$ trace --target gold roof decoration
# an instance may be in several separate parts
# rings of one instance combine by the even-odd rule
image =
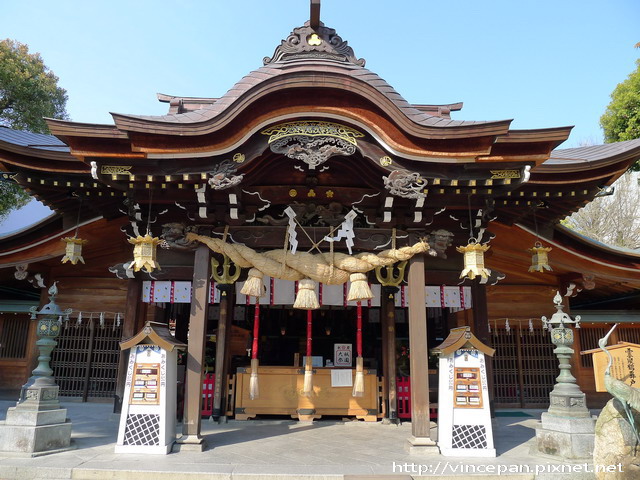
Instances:
[[[65,263],[70,261],[75,266],[79,260],[82,264],[86,264],[82,256],[82,246],[89,241],[75,237],[65,237],[60,240],[66,243],[65,250],[65,254],[60,262]]]
[[[137,272],[143,269],[148,273],[152,273],[154,269],[161,269],[156,259],[157,246],[162,241],[157,237],[152,237],[148,232],[145,236],[129,237],[128,242],[134,245],[134,260],[130,263],[130,268]]]
[[[473,280],[478,276],[484,279],[487,279],[491,273],[489,269],[485,268],[484,261],[484,253],[491,247],[488,245],[478,244],[474,239],[470,239],[469,244],[465,246],[457,247],[456,250],[461,253],[464,253],[464,268],[459,278],[463,278],[466,277]]]

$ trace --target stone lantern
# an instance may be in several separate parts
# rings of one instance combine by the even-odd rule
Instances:
[[[550,331],[551,341],[555,345],[554,354],[558,357],[560,373],[556,379],[556,383],[550,394],[550,406],[547,412],[542,413],[540,422],[536,428],[536,439],[535,452],[567,460],[591,459],[593,450],[595,426],[595,420],[586,407],[585,395],[580,389],[575,378],[571,373],[571,365],[570,360],[574,352],[571,347],[574,342],[574,331],[571,327],[579,328],[580,317],[576,315],[575,320],[563,311],[562,298],[558,292],[554,298],[556,311],[548,321],[546,317],[541,318],[544,326]]]
[[[54,340],[59,334],[63,321],[68,321],[72,309],[62,310],[54,301],[58,292],[55,282],[48,291],[50,302],[39,311],[33,306],[31,310],[31,319],[37,319],[36,333],[38,338],[36,345],[39,351],[38,364],[26,384],[22,387],[19,400],[16,406],[8,409],[4,425],[0,425],[0,450],[22,453],[33,456],[48,452],[54,452],[69,449],[72,424],[66,417],[66,409],[61,408],[58,397],[59,386],[55,382],[50,364],[52,350],[58,343]]]

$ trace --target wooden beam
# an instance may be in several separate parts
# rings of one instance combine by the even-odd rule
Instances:
[[[317,30],[320,25],[320,12],[321,0],[310,0],[310,25],[312,29]]]
[[[476,281],[472,285],[473,319],[473,334],[486,345],[492,346],[491,336],[489,332],[489,325],[487,295],[486,286]],[[491,409],[491,416],[494,417],[494,399],[495,393],[493,373],[493,358],[489,356],[485,356],[487,372],[487,379]]]
[[[210,269],[210,249],[205,245],[200,245],[195,252],[193,280],[193,288],[189,326],[189,331],[185,399],[185,408],[183,424],[183,435],[178,441],[178,449],[187,450],[203,451],[205,445],[200,433],[201,421],[202,387],[206,334]]]
[[[411,385],[412,425],[412,436],[409,440],[409,453],[425,452],[432,450],[437,451],[436,443],[430,437],[429,397],[427,349],[427,331],[424,259],[423,255],[415,255],[409,262],[408,284],[409,290],[409,321],[410,355]]]
[[[398,422],[397,412],[396,377],[396,343],[395,320],[395,308],[394,293],[398,292],[398,287],[388,286],[383,286],[381,298],[382,309],[382,333],[383,373],[385,380],[385,385],[388,398],[386,416],[393,424]]]
[[[216,287],[221,291],[220,309],[216,339],[215,376],[215,380],[212,417],[217,418],[225,415],[227,408],[226,402],[222,401],[226,396],[226,389],[228,370],[229,366],[227,361],[228,357],[227,352],[230,343],[231,327],[231,321],[233,314],[233,300],[235,284],[217,284]]]
[[[121,338],[123,341],[133,337],[136,332],[136,326],[139,308],[141,301],[142,285],[142,281],[137,279],[128,280],[126,301]],[[125,388],[126,370],[129,359],[129,349],[121,352],[119,360],[116,388],[114,399],[114,408],[113,413],[121,413],[123,397]]]

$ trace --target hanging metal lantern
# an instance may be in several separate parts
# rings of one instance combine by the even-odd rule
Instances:
[[[532,264],[527,271],[531,272],[538,271],[536,272],[552,271],[552,269],[548,263],[548,253],[553,249],[550,247],[543,247],[540,242],[536,242],[534,246],[528,250],[532,255]]]
[[[130,263],[130,268],[137,272],[144,268],[147,273],[151,273],[155,269],[160,269],[160,267],[156,260],[157,245],[162,241],[157,237],[151,237],[148,232],[144,237],[139,236],[135,238],[132,237],[127,240],[134,245],[134,260]]]
[[[82,246],[89,241],[78,238],[76,236],[72,237],[65,237],[60,240],[66,243],[65,254],[61,261],[63,264],[69,261],[75,266],[79,260],[82,264],[86,264],[82,256]]]
[[[479,276],[484,279],[487,279],[491,273],[489,269],[485,268],[484,263],[484,254],[490,247],[487,245],[478,244],[474,239],[471,238],[468,245],[456,248],[457,252],[464,253],[464,268],[459,278],[463,278],[466,277],[472,280]]]

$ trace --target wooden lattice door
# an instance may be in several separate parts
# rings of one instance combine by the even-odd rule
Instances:
[[[501,406],[540,407],[549,406],[549,394],[559,373],[556,359],[553,353],[554,347],[550,340],[548,332],[540,328],[529,330],[528,326],[515,324],[508,332],[505,328],[495,328],[492,334],[493,345],[496,351],[493,361],[495,393],[495,402]]]
[[[74,324],[72,320],[63,329],[57,340],[58,344],[53,352],[51,364],[57,384],[60,386],[60,396],[75,397],[80,397],[85,401],[90,397],[97,397],[108,398],[113,396],[115,392],[120,351],[118,343],[121,339],[122,327],[116,323],[105,323],[101,327],[99,319],[91,318],[79,324]]]

